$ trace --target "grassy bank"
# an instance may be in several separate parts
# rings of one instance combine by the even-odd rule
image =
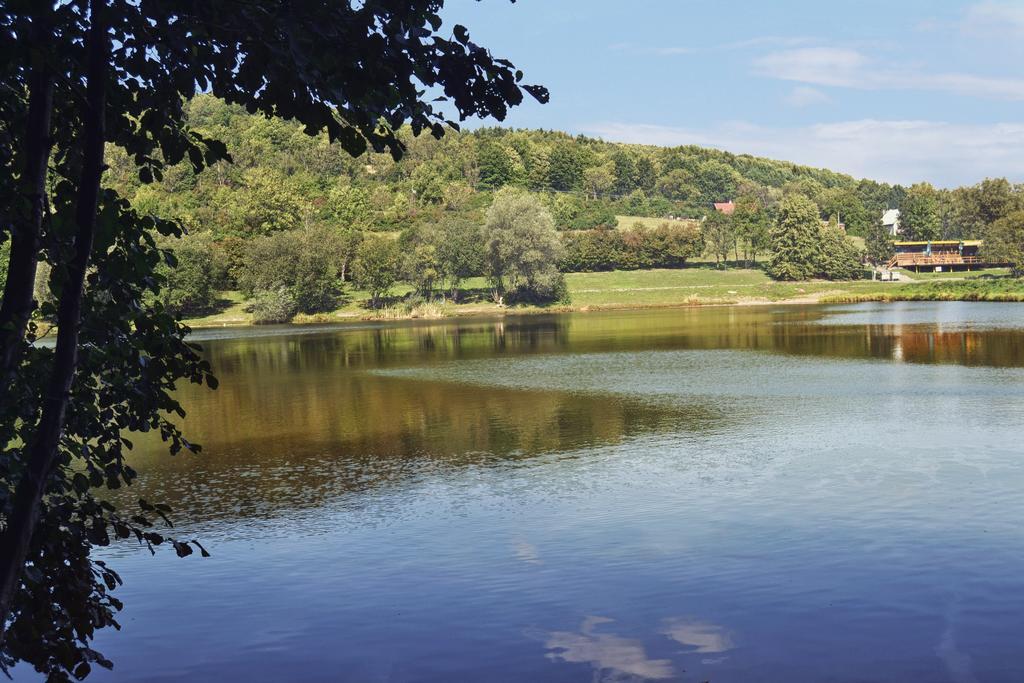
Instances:
[[[1020,302],[1024,301],[1024,280],[1008,278],[969,278],[958,280],[947,278],[938,278],[894,288],[861,292],[850,291],[822,297],[822,303],[851,303],[867,301],[1003,301]]]
[[[683,269],[566,274],[571,303],[546,306],[500,306],[490,299],[486,283],[482,278],[473,278],[465,282],[458,302],[434,301],[408,303],[403,299],[410,291],[407,286],[397,287],[385,308],[374,311],[367,307],[368,293],[356,290],[348,292],[341,305],[334,311],[296,317],[295,323],[321,323],[366,319],[438,318],[460,316],[708,305],[784,303],[836,303],[870,301],[927,300],[1024,301],[1024,280],[976,273],[964,274],[958,280],[951,277],[922,279],[912,282],[830,281],[776,282],[757,269],[718,270],[710,267],[691,267]],[[252,324],[244,299],[238,292],[224,292],[218,312],[186,321],[193,327],[214,327]]]

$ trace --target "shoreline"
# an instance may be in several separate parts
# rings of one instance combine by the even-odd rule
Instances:
[[[995,294],[986,299],[969,293],[947,296],[908,292],[850,293],[840,289],[781,299],[772,299],[765,297],[742,297],[734,300],[723,299],[671,302],[593,304],[576,306],[571,304],[542,307],[535,306],[495,308],[472,307],[468,305],[460,309],[457,304],[447,315],[418,315],[413,312],[404,315],[376,316],[369,314],[352,313],[299,315],[295,320],[278,325],[306,326],[339,324],[354,324],[423,321],[439,321],[463,318],[497,318],[555,314],[721,307],[804,306],[866,303],[870,302],[891,303],[906,301],[958,301],[980,303],[988,302],[1017,303],[1024,302],[1024,291],[1018,294]],[[249,321],[224,321],[220,323],[184,322],[192,330],[271,327]]]
[[[496,304],[487,294],[486,282],[479,278],[467,280],[459,293],[463,302],[435,299],[408,298],[409,288],[399,288],[384,307],[374,310],[367,307],[368,293],[351,289],[335,310],[313,314],[297,314],[288,324],[297,326],[354,323],[374,323],[403,320],[440,320],[452,318],[498,318],[513,316],[715,306],[793,306],[865,302],[958,300],[967,301],[1024,301],[1024,278],[1012,278],[1000,271],[961,277],[924,275],[900,281],[836,280],[773,281],[760,269],[718,269],[693,267],[676,269],[657,269],[566,274],[569,302],[544,305],[528,304],[504,306]],[[218,293],[221,306],[208,315],[188,318],[183,322],[195,330],[262,326],[253,322],[241,291],[228,290]]]

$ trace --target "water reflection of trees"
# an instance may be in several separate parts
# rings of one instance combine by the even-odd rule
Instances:
[[[374,333],[366,338],[367,347],[327,337],[317,340],[267,340],[213,344],[207,351],[222,381],[218,392],[189,388],[181,392],[189,414],[184,426],[191,438],[205,446],[201,456],[168,457],[157,444],[140,442],[136,465],[142,476],[138,485],[120,494],[129,500],[141,495],[166,502],[187,519],[273,515],[276,511],[317,506],[344,495],[402,482],[437,469],[473,466],[513,466],[545,454],[566,452],[618,443],[635,435],[700,430],[721,423],[721,415],[702,405],[664,406],[626,398],[535,390],[519,390],[377,376],[363,370],[382,366],[365,353],[385,339],[392,345],[386,360],[393,363],[411,341]],[[419,336],[412,337],[422,363],[441,347],[424,347]],[[542,335],[531,335],[525,343],[538,344]]]
[[[990,366],[1024,367],[1024,335],[1018,330],[948,330],[935,325],[822,325],[820,309],[749,309],[723,308],[606,315],[551,316],[374,327],[291,336],[278,336],[208,342],[206,352],[222,381],[217,393],[187,386],[180,394],[189,411],[186,432],[207,448],[202,456],[169,458],[160,448],[141,439],[136,461],[144,481],[130,493],[165,499],[189,517],[273,514],[274,510],[313,506],[338,496],[400,482],[432,468],[498,465],[527,461],[534,456],[616,443],[638,435],[705,429],[721,425],[725,417],[711,406],[654,404],[623,396],[549,390],[522,390],[447,382],[441,364],[456,359],[484,359],[510,355],[666,350],[735,349],[808,356]],[[416,380],[372,374],[369,370],[409,366],[428,367],[437,364],[441,370]]]
[[[829,357],[896,359],[911,362],[943,362],[1006,367],[1024,367],[1024,329],[946,329],[936,324],[820,324],[827,312],[820,308],[721,307],[595,315],[531,316],[479,321],[448,321],[342,330],[288,337],[243,339],[210,343],[210,351],[219,373],[257,363],[271,368],[296,370],[315,365],[327,370],[366,367],[391,367],[435,361],[491,357],[497,354],[568,353],[655,350],[743,349]]]

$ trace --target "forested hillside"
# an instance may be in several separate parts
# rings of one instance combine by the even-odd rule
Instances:
[[[408,151],[398,163],[390,155],[370,153],[354,159],[323,135],[309,135],[293,122],[251,114],[205,94],[186,103],[189,123],[204,135],[225,141],[233,159],[195,175],[188,161],[170,167],[159,182],[142,184],[125,152],[111,148],[107,180],[142,212],[181,221],[190,235],[168,246],[178,255],[178,267],[168,272],[167,304],[189,314],[210,308],[216,289],[238,289],[265,310],[264,320],[288,319],[293,312],[328,310],[347,281],[354,280],[377,303],[398,279],[407,281],[427,297],[444,290],[457,298],[459,282],[472,275],[488,275],[496,298],[539,299],[557,295],[558,282],[522,260],[537,257],[517,240],[540,240],[548,266],[562,272],[677,267],[704,253],[719,263],[756,261],[758,254],[770,254],[769,274],[784,279],[856,277],[859,256],[836,226],[843,223],[846,234],[868,236],[869,251],[886,252],[877,222],[885,208],[901,208],[905,236],[920,239],[975,237],[1021,206],[1021,188],[1002,180],[988,180],[974,187],[943,191],[923,183],[906,188],[785,162],[690,146],[667,148],[612,143],[557,132],[488,128],[434,137],[401,131]],[[548,216],[561,237],[553,241],[513,222],[494,222],[494,198],[502,193],[525,208],[512,194],[526,194],[530,216]],[[711,209],[712,202],[735,201],[736,213],[727,220]]]
[[[191,126],[226,142],[235,161],[195,177],[186,162],[168,172],[162,183],[144,186],[137,182],[127,159],[113,155],[111,178],[142,210],[179,217],[192,229],[221,235],[248,236],[295,228],[311,221],[347,222],[369,230],[394,231],[419,222],[438,221],[444,214],[477,214],[489,204],[490,192],[510,184],[544,195],[560,229],[588,229],[614,224],[614,215],[700,217],[711,203],[756,193],[769,200],[794,191],[805,195],[818,203],[824,220],[837,213],[855,235],[886,208],[899,206],[905,194],[903,188],[794,164],[692,146],[668,148],[619,144],[556,132],[486,128],[464,133],[450,132],[439,140],[406,132],[407,155],[397,164],[386,154],[368,154],[355,159],[327,143],[326,136],[309,137],[293,122],[253,115],[202,94],[187,105]]]

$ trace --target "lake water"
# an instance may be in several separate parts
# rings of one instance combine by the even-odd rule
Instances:
[[[744,681],[1021,681],[1024,673],[1024,305],[991,303],[907,303],[825,307],[706,308],[325,328],[267,328],[199,334],[222,383],[219,391],[186,390],[187,431],[206,448],[201,456],[168,456],[153,448],[139,454],[137,495],[171,504],[180,536],[200,538],[213,557],[180,559],[126,545],[107,553],[124,578],[122,632],[103,635],[97,646],[117,663],[114,672],[94,675],[99,681]]]

